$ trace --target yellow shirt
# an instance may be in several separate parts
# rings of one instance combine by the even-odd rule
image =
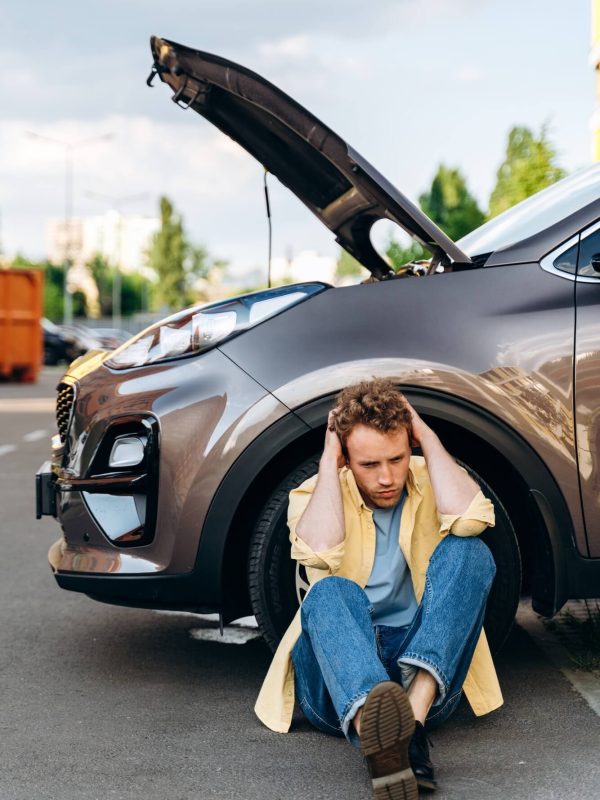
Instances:
[[[365,504],[350,470],[344,466],[339,472],[345,522],[345,538],[341,543],[326,551],[315,552],[296,535],[296,526],[312,495],[317,479],[316,474],[290,493],[288,520],[293,558],[305,566],[310,585],[329,575],[337,575],[354,581],[363,588],[367,583],[374,563],[376,535],[372,512]],[[406,485],[407,497],[401,515],[399,544],[410,570],[417,602],[422,598],[427,568],[433,551],[447,533],[463,536],[479,535],[487,526],[494,526],[493,504],[479,491],[463,515],[444,515],[438,513],[424,457],[412,456]],[[260,720],[268,727],[277,732],[289,732],[294,706],[294,671],[291,652],[301,632],[300,610],[298,611],[278,647],[256,702],[255,711]],[[470,705],[477,716],[488,713],[502,705],[503,700],[486,637],[482,629],[463,688]]]

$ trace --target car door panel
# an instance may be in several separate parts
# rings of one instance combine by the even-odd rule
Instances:
[[[592,255],[600,254],[600,231],[596,225],[581,235],[576,286],[575,396],[576,436],[583,511],[591,557],[600,557],[600,341],[600,328],[598,317],[600,309],[600,274],[593,269],[591,262]]]

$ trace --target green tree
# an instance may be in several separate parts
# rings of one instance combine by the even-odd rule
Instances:
[[[166,196],[160,198],[160,209],[161,227],[153,236],[148,256],[149,265],[155,270],[158,276],[158,282],[156,294],[158,302],[172,308],[181,308],[195,301],[196,295],[192,287],[196,280],[207,275],[212,265],[207,252],[203,247],[194,246],[187,240],[181,216],[175,212],[173,204]]]
[[[458,169],[446,167],[443,163],[438,168],[429,191],[422,194],[419,199],[421,208],[454,242],[484,223],[485,216],[474,197],[470,194],[464,177]]]
[[[110,265],[105,257],[98,253],[96,253],[87,264],[89,270],[97,286],[99,295],[100,316],[110,316],[112,313],[112,293],[113,277]]]
[[[420,194],[419,201],[422,210],[454,241],[465,235],[483,223],[485,216],[468,190],[465,178],[458,169],[447,167],[443,164],[438,167],[429,191]],[[430,258],[432,253],[415,241],[406,248],[392,238],[386,250],[386,255],[393,268],[397,271],[409,262]]]
[[[403,247],[400,243],[393,239],[391,239],[385,252],[388,259],[393,269],[396,271],[410,262],[419,260],[429,258],[430,254],[419,243],[413,242],[409,247]]]
[[[44,280],[44,315],[51,320],[58,323],[62,322],[64,314],[64,267],[55,265],[50,262],[44,262],[43,266],[45,275]]]
[[[124,316],[129,316],[135,313],[144,311],[145,298],[149,296],[152,290],[150,286],[150,281],[138,274],[123,273],[121,276],[121,311]]]
[[[518,126],[513,127],[509,133],[505,158],[497,172],[497,180],[489,202],[489,218],[493,217],[524,199],[562,178],[566,173],[556,162],[558,153],[548,139],[547,126],[543,125],[537,137],[529,128]]]
[[[145,310],[146,300],[152,292],[151,282],[141,275],[121,272],[121,312],[123,316],[129,316],[135,313]],[[112,316],[113,307],[113,287],[116,268],[111,266],[107,259],[100,254],[96,254],[88,263],[88,267],[98,287],[100,310],[101,316]]]
[[[86,296],[84,292],[80,290],[75,290],[72,295],[72,311],[74,317],[84,318],[88,317],[88,305]]]

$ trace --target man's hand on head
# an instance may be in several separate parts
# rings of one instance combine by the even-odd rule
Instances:
[[[344,456],[340,439],[336,431],[335,424],[335,410],[329,411],[323,456],[323,459],[332,463],[335,463],[338,470],[346,464],[346,460]]]
[[[346,463],[340,439],[335,428],[335,411],[329,413],[323,453],[320,462],[317,481],[309,501],[296,526],[296,535],[316,553],[326,551],[340,544],[345,538],[345,524],[341,490],[338,470]]]
[[[428,437],[435,435],[431,428],[426,424],[407,400],[406,399],[406,404],[412,416],[412,431],[411,446],[416,447],[422,447],[423,441]]]
[[[412,446],[420,447],[426,462],[436,502],[438,512],[442,514],[459,515],[465,511],[479,490],[479,486],[455,461],[445,449],[437,434],[425,423],[411,405],[406,401],[412,416]]]

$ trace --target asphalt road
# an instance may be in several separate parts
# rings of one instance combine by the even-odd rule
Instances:
[[[299,718],[290,735],[273,734],[254,718],[252,704],[269,661],[269,652],[259,639],[240,645],[197,641],[189,631],[202,625],[195,618],[113,607],[58,589],[46,561],[47,548],[58,535],[57,523],[49,518],[35,521],[33,475],[48,453],[48,438],[54,427],[51,405],[30,398],[52,398],[59,370],[45,370],[37,386],[0,384],[0,528],[2,624],[0,630],[0,800],[149,800],[319,798],[370,798],[369,784],[360,755],[346,743],[317,732]],[[515,629],[497,662],[506,702],[500,711],[477,721],[465,705],[433,738],[439,782],[438,800],[597,799],[600,791],[600,720],[520,629]]]

